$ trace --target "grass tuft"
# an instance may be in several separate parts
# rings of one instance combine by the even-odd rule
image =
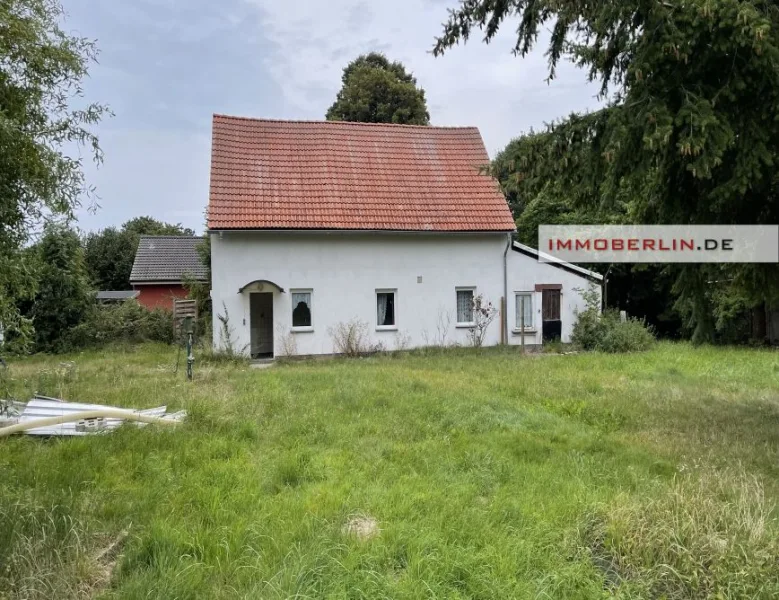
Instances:
[[[632,594],[644,594],[656,598],[682,599],[771,597],[779,591],[779,573],[776,562],[779,551],[779,524],[774,503],[766,499],[764,487],[757,478],[738,473],[707,470],[694,476],[688,474],[677,477],[670,488],[654,496],[639,498],[621,495],[607,507],[591,515],[584,530],[584,541],[595,565],[602,570],[607,581],[617,588],[624,586]]]
[[[100,577],[100,570],[93,556],[94,540],[81,520],[73,518],[65,507],[55,505],[47,509],[29,504],[16,503],[0,507],[0,598],[16,599],[89,598],[94,591],[108,583]]]

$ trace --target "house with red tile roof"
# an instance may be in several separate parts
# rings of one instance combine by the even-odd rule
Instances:
[[[210,235],[215,347],[227,344],[223,321],[227,316],[232,346],[257,358],[288,354],[313,355],[343,352],[339,337],[345,330],[358,330],[364,348],[396,349],[435,344],[471,344],[477,320],[473,301],[490,302],[498,314],[484,334],[484,344],[538,344],[545,335],[569,338],[575,311],[584,306],[579,291],[601,276],[575,266],[540,263],[533,250],[513,242],[514,219],[496,181],[482,171],[489,159],[478,129],[471,127],[444,127],[336,122],[279,121],[214,115],[213,124],[208,229]]]

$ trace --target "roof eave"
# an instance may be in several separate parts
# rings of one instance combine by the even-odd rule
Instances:
[[[130,279],[130,285],[181,285],[185,285],[186,281],[182,279]],[[208,278],[202,277],[193,277],[192,280],[199,282],[206,282]]]
[[[385,233],[389,234],[398,233],[433,234],[503,234],[516,232],[516,228],[508,229],[474,229],[452,230],[433,229],[429,230],[421,229],[371,229],[349,228],[270,228],[216,227],[212,228],[208,227],[207,233],[234,232],[262,232],[285,233],[309,233],[313,232],[328,233]]]
[[[603,278],[601,274],[584,268],[569,262],[561,260],[546,254],[536,249],[516,241],[512,245],[513,250],[524,255],[538,260],[542,254],[551,260],[544,261],[544,263],[567,271],[571,273],[588,279],[598,284],[602,284]]]

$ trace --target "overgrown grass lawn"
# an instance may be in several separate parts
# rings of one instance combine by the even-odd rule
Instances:
[[[27,436],[0,439],[0,598],[116,598],[775,598],[779,593],[779,523],[775,504],[779,490],[779,354],[766,350],[718,349],[662,344],[648,353],[620,356],[597,354],[523,356],[507,349],[467,350],[281,364],[261,371],[244,365],[196,364],[196,382],[187,383],[181,370],[174,375],[175,351],[164,345],[91,353],[62,357],[36,357],[11,363],[6,375],[12,395],[26,400],[33,391],[74,400],[124,406],[186,408],[191,416],[179,429],[127,427],[107,436],[46,439]],[[124,544],[101,556],[123,530],[129,532]]]

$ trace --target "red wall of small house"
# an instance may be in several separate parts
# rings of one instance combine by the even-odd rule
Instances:
[[[172,310],[174,298],[183,299],[187,297],[188,292],[181,284],[163,284],[161,285],[137,285],[133,288],[140,292],[137,300],[141,305],[149,309],[160,308]]]

